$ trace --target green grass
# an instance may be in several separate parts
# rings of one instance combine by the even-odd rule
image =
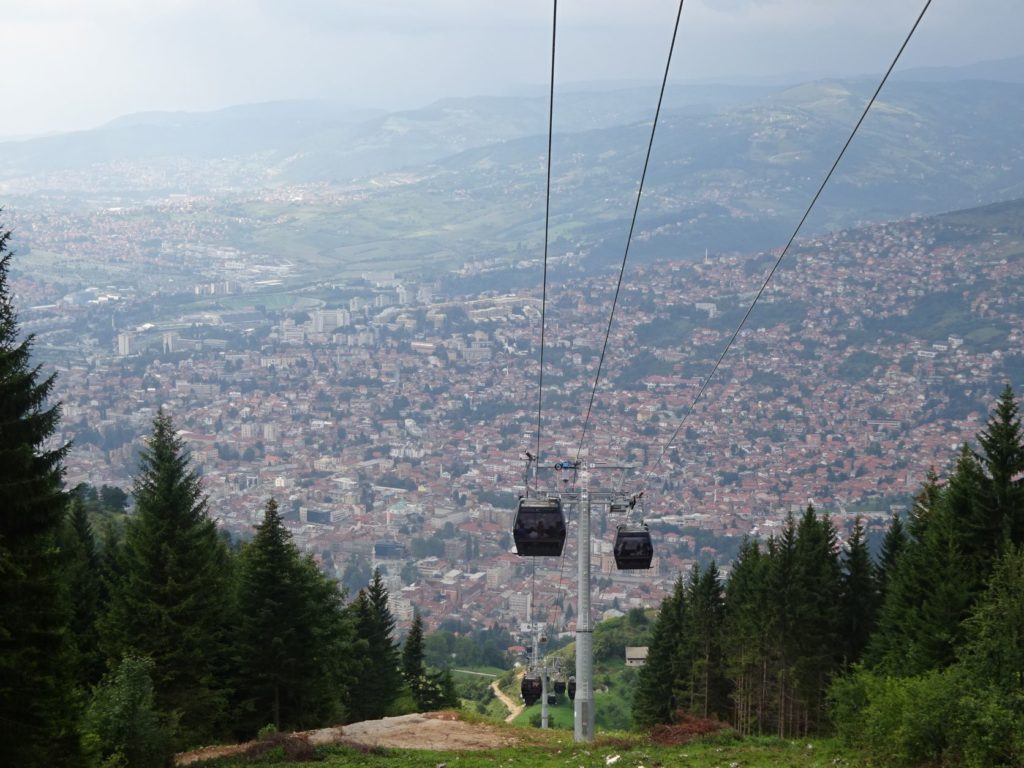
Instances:
[[[572,730],[574,724],[573,703],[565,696],[560,696],[557,704],[549,706],[549,724],[552,729]],[[524,709],[516,719],[512,721],[515,726],[529,727],[533,721],[539,721],[542,708],[541,704],[537,703]]]
[[[489,768],[496,766],[511,768],[604,768],[615,755],[619,758],[610,764],[622,768],[684,766],[691,768],[825,768],[865,766],[866,762],[831,740],[786,741],[774,739],[753,739],[742,741],[711,741],[676,747],[658,747],[641,741],[634,735],[604,736],[591,745],[574,744],[570,733],[555,734],[544,746],[527,746],[470,752],[382,749],[361,749],[338,746],[318,749],[319,761],[311,763],[287,762],[281,747],[259,758],[235,760],[225,759],[204,763],[212,768],[232,768],[251,765],[273,768],[300,765],[316,765],[325,768],[433,768],[443,764],[450,768]]]

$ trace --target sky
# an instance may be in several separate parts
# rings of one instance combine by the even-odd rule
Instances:
[[[547,84],[550,64],[552,0],[4,0],[0,8],[0,47],[4,71],[2,137],[9,138],[94,127],[121,115],[151,110],[210,110],[236,104],[286,99],[327,99],[358,107],[411,108],[446,96],[501,95]],[[670,81],[737,81],[798,73],[801,77],[882,73],[902,41],[925,0],[685,0]],[[678,6],[677,0],[563,0],[558,5],[556,83],[621,80],[659,84]],[[904,57],[902,66],[960,65],[1024,54],[1024,2],[1020,0],[934,0]]]

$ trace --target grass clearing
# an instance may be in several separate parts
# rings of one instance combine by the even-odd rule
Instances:
[[[233,768],[252,765],[273,768],[300,765],[317,765],[330,768],[436,768],[441,765],[451,768],[492,768],[497,765],[512,768],[604,768],[613,765],[619,768],[654,768],[658,766],[684,766],[692,768],[829,768],[863,766],[868,764],[832,740],[801,740],[795,741],[761,738],[738,741],[710,741],[675,747],[662,747],[643,742],[636,734],[602,735],[593,745],[574,744],[571,733],[551,732],[547,744],[468,752],[387,749],[334,746],[317,749],[317,762],[305,763],[288,762],[283,746],[257,758],[223,759],[204,764],[216,768]]]

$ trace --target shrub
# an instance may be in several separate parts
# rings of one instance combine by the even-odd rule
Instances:
[[[832,718],[840,738],[877,762],[893,766],[941,765],[987,768],[1019,765],[1024,752],[1024,722],[1022,702],[1003,696],[996,690],[977,684],[962,667],[955,667],[906,678],[888,677],[861,670],[834,682],[829,695]]]
[[[154,707],[154,695],[151,675],[154,665],[150,658],[126,655],[115,670],[104,678],[95,690],[83,722],[83,744],[103,766],[129,765],[133,768],[162,768],[170,758],[170,730]]]

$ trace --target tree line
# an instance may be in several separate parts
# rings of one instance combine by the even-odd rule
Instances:
[[[653,629],[647,664],[639,674],[633,716],[640,727],[672,721],[677,711],[729,721],[739,733],[789,737],[835,732],[885,765],[1022,765],[1024,754],[1024,443],[1015,395],[1007,384],[973,448],[965,445],[945,482],[931,471],[906,516],[893,515],[876,559],[869,554],[860,518],[842,547],[832,519],[809,506],[799,519],[789,514],[780,532],[765,541],[746,540],[725,579],[713,563],[677,580],[673,593],[663,602]]]
[[[381,717],[388,713],[442,708],[458,704],[450,673],[426,666],[422,619],[417,615],[404,645],[397,643],[388,594],[379,571],[353,599],[294,546],[274,499],[268,500],[252,540],[237,547],[215,527],[197,473],[168,413],[156,415],[131,491],[135,509],[120,525],[109,523],[96,532],[88,514],[99,503],[123,511],[127,500],[116,488],[64,490],[63,461],[69,446],[51,444],[60,418],[59,407],[47,403],[56,378],[30,362],[32,337],[20,339],[8,281],[10,232],[0,230],[0,753],[9,764],[31,766],[166,766],[174,751],[218,740],[252,737],[263,728],[292,729]]]

